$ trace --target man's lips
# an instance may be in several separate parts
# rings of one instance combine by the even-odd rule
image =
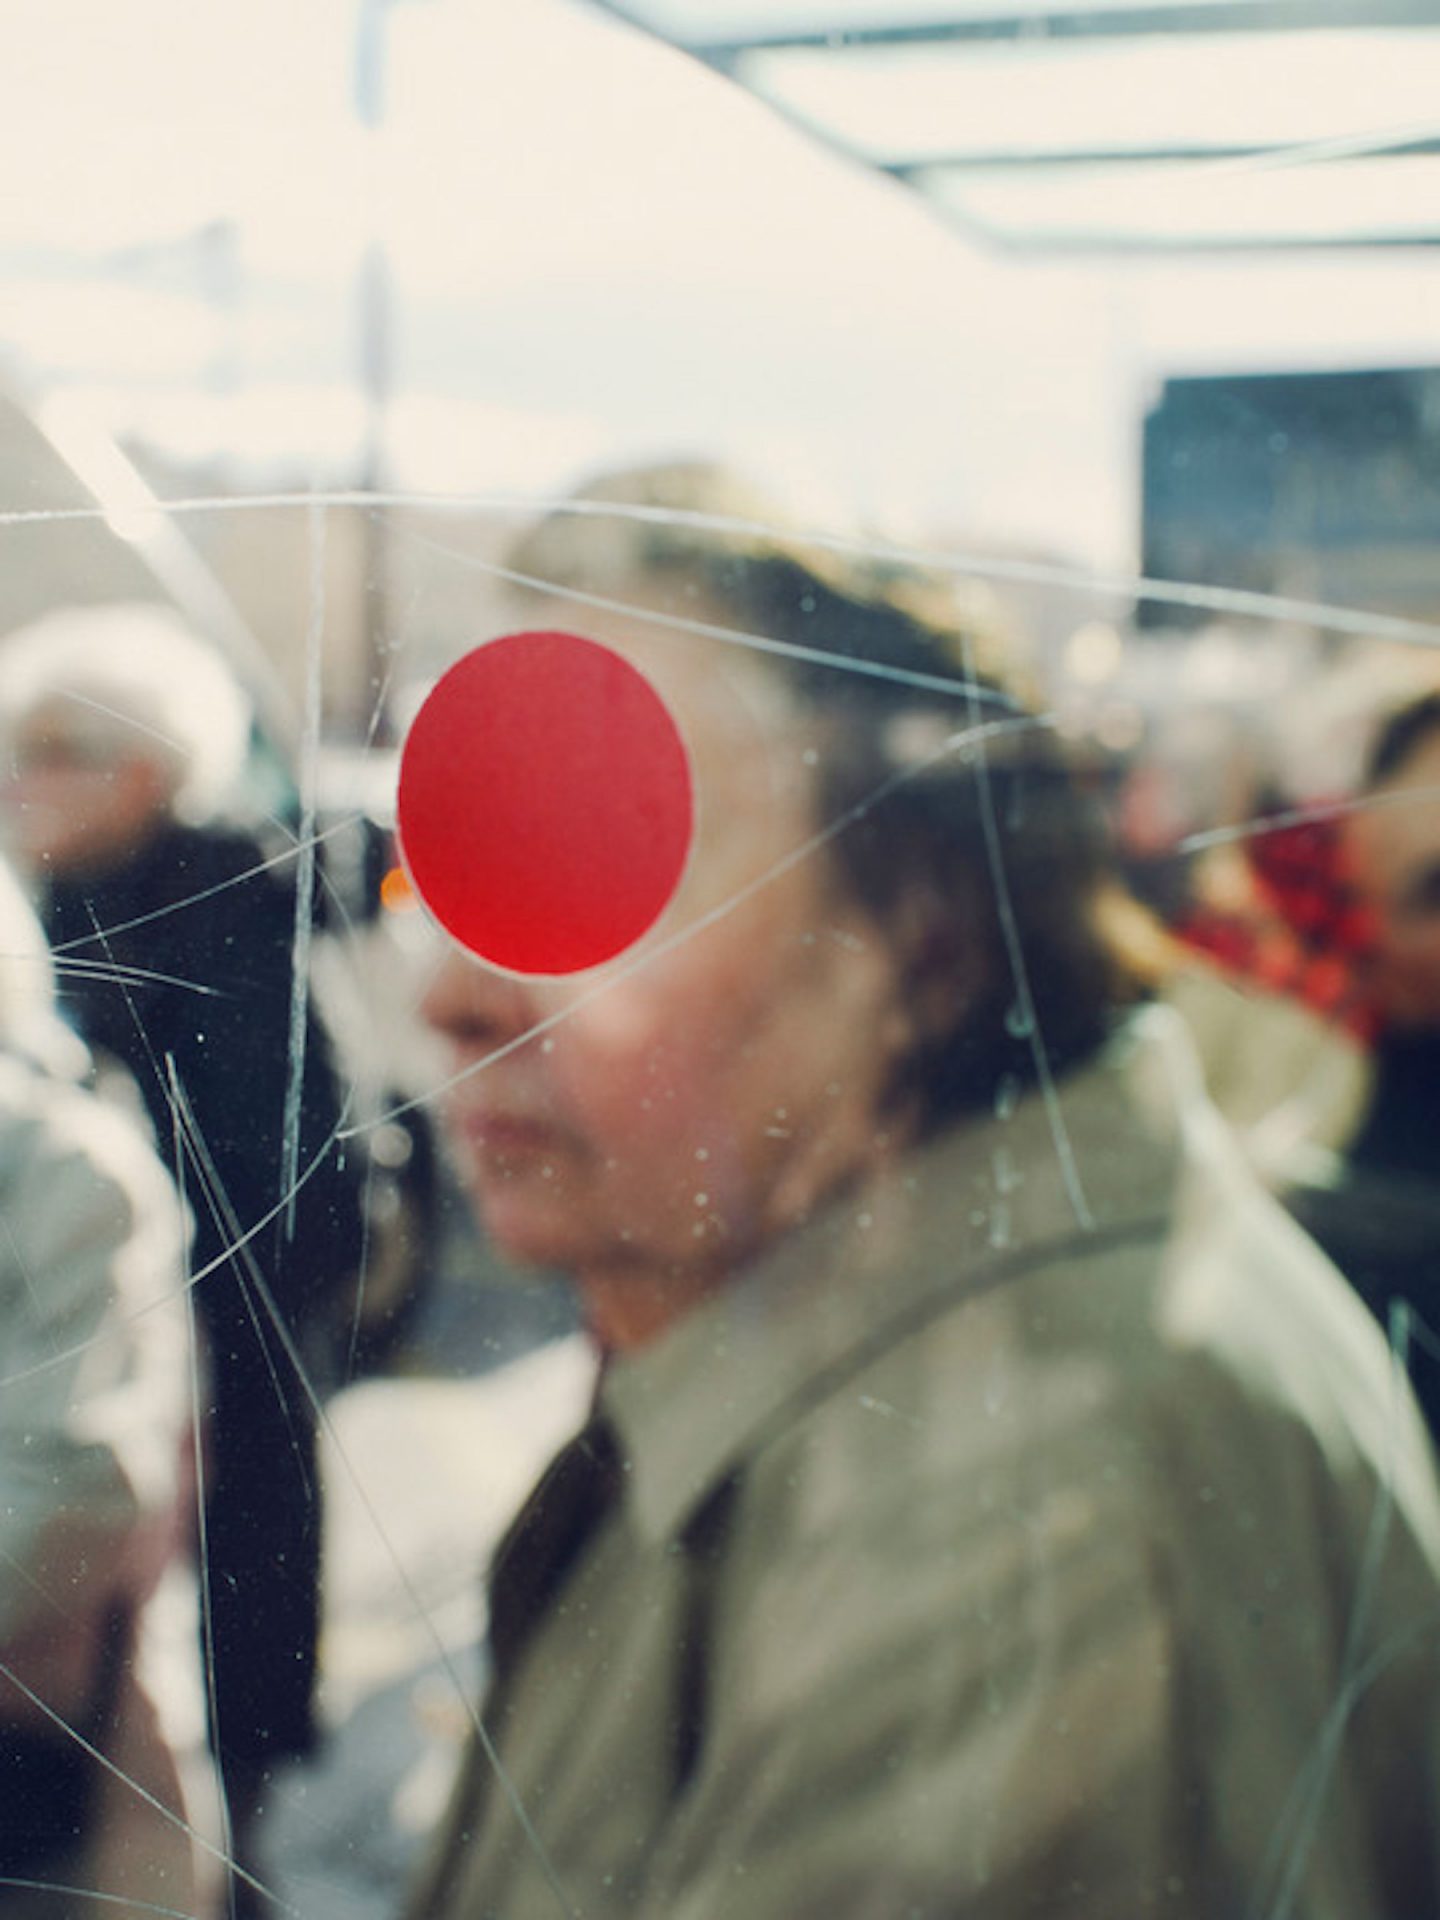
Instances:
[[[458,1129],[467,1142],[483,1151],[508,1154],[555,1152],[565,1144],[566,1136],[562,1129],[533,1116],[481,1109],[459,1114],[456,1118]]]

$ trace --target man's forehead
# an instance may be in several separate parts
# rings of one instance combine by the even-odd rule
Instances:
[[[1421,743],[1398,770],[1348,820],[1346,834],[1360,882],[1370,880],[1386,888],[1401,884],[1417,868],[1440,859],[1440,734]]]
[[[19,717],[11,729],[14,736],[22,745],[71,746],[102,749],[116,759],[123,757],[124,746],[129,744],[126,718],[104,709],[100,702],[60,695],[48,695]]]

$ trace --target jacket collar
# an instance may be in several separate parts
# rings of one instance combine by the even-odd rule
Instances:
[[[601,1387],[600,1406],[619,1432],[627,1464],[627,1503],[641,1536],[654,1543],[671,1537],[735,1465],[873,1356],[967,1296],[989,1290],[1073,1246],[1078,1256],[1116,1239],[1160,1230],[1168,1217],[1178,1154],[1178,1119],[1204,1097],[1178,1021],[1161,1008],[1135,1016],[1099,1058],[1051,1089],[952,1129],[862,1190],[848,1192],[650,1346],[614,1360]]]

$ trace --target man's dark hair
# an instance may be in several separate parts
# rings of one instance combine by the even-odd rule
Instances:
[[[1363,785],[1368,790],[1382,785],[1397,773],[1431,735],[1440,735],[1440,692],[1431,692],[1412,700],[1391,714],[1382,725],[1370,748],[1365,767]]]
[[[1072,779],[1054,732],[984,663],[987,637],[956,623],[945,583],[915,568],[812,542],[778,527],[763,506],[738,512],[732,477],[699,464],[616,475],[580,495],[589,512],[562,509],[516,545],[509,564],[537,586],[632,593],[643,580],[678,617],[715,607],[767,649],[757,657],[788,689],[818,742],[817,796],[822,820],[839,826],[829,848],[839,876],[883,929],[905,929],[912,1002],[942,1009],[894,1092],[913,1098],[931,1132],[1037,1078],[1039,1050],[1053,1072],[1075,1065],[1103,1043],[1118,1006],[1137,997],[1140,982],[1105,923],[1101,902],[1113,876],[1097,814]],[[1013,964],[1018,947],[1025,971],[1023,990]]]

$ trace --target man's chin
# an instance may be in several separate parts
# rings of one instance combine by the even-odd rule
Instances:
[[[496,1253],[524,1278],[537,1269],[562,1270],[573,1268],[578,1253],[573,1232],[527,1203],[495,1193],[481,1192],[475,1199],[483,1232]]]
[[[1382,1027],[1392,1033],[1416,1039],[1426,1036],[1440,1036],[1440,1007],[1434,1000],[1418,995],[1398,997],[1382,1010]]]

